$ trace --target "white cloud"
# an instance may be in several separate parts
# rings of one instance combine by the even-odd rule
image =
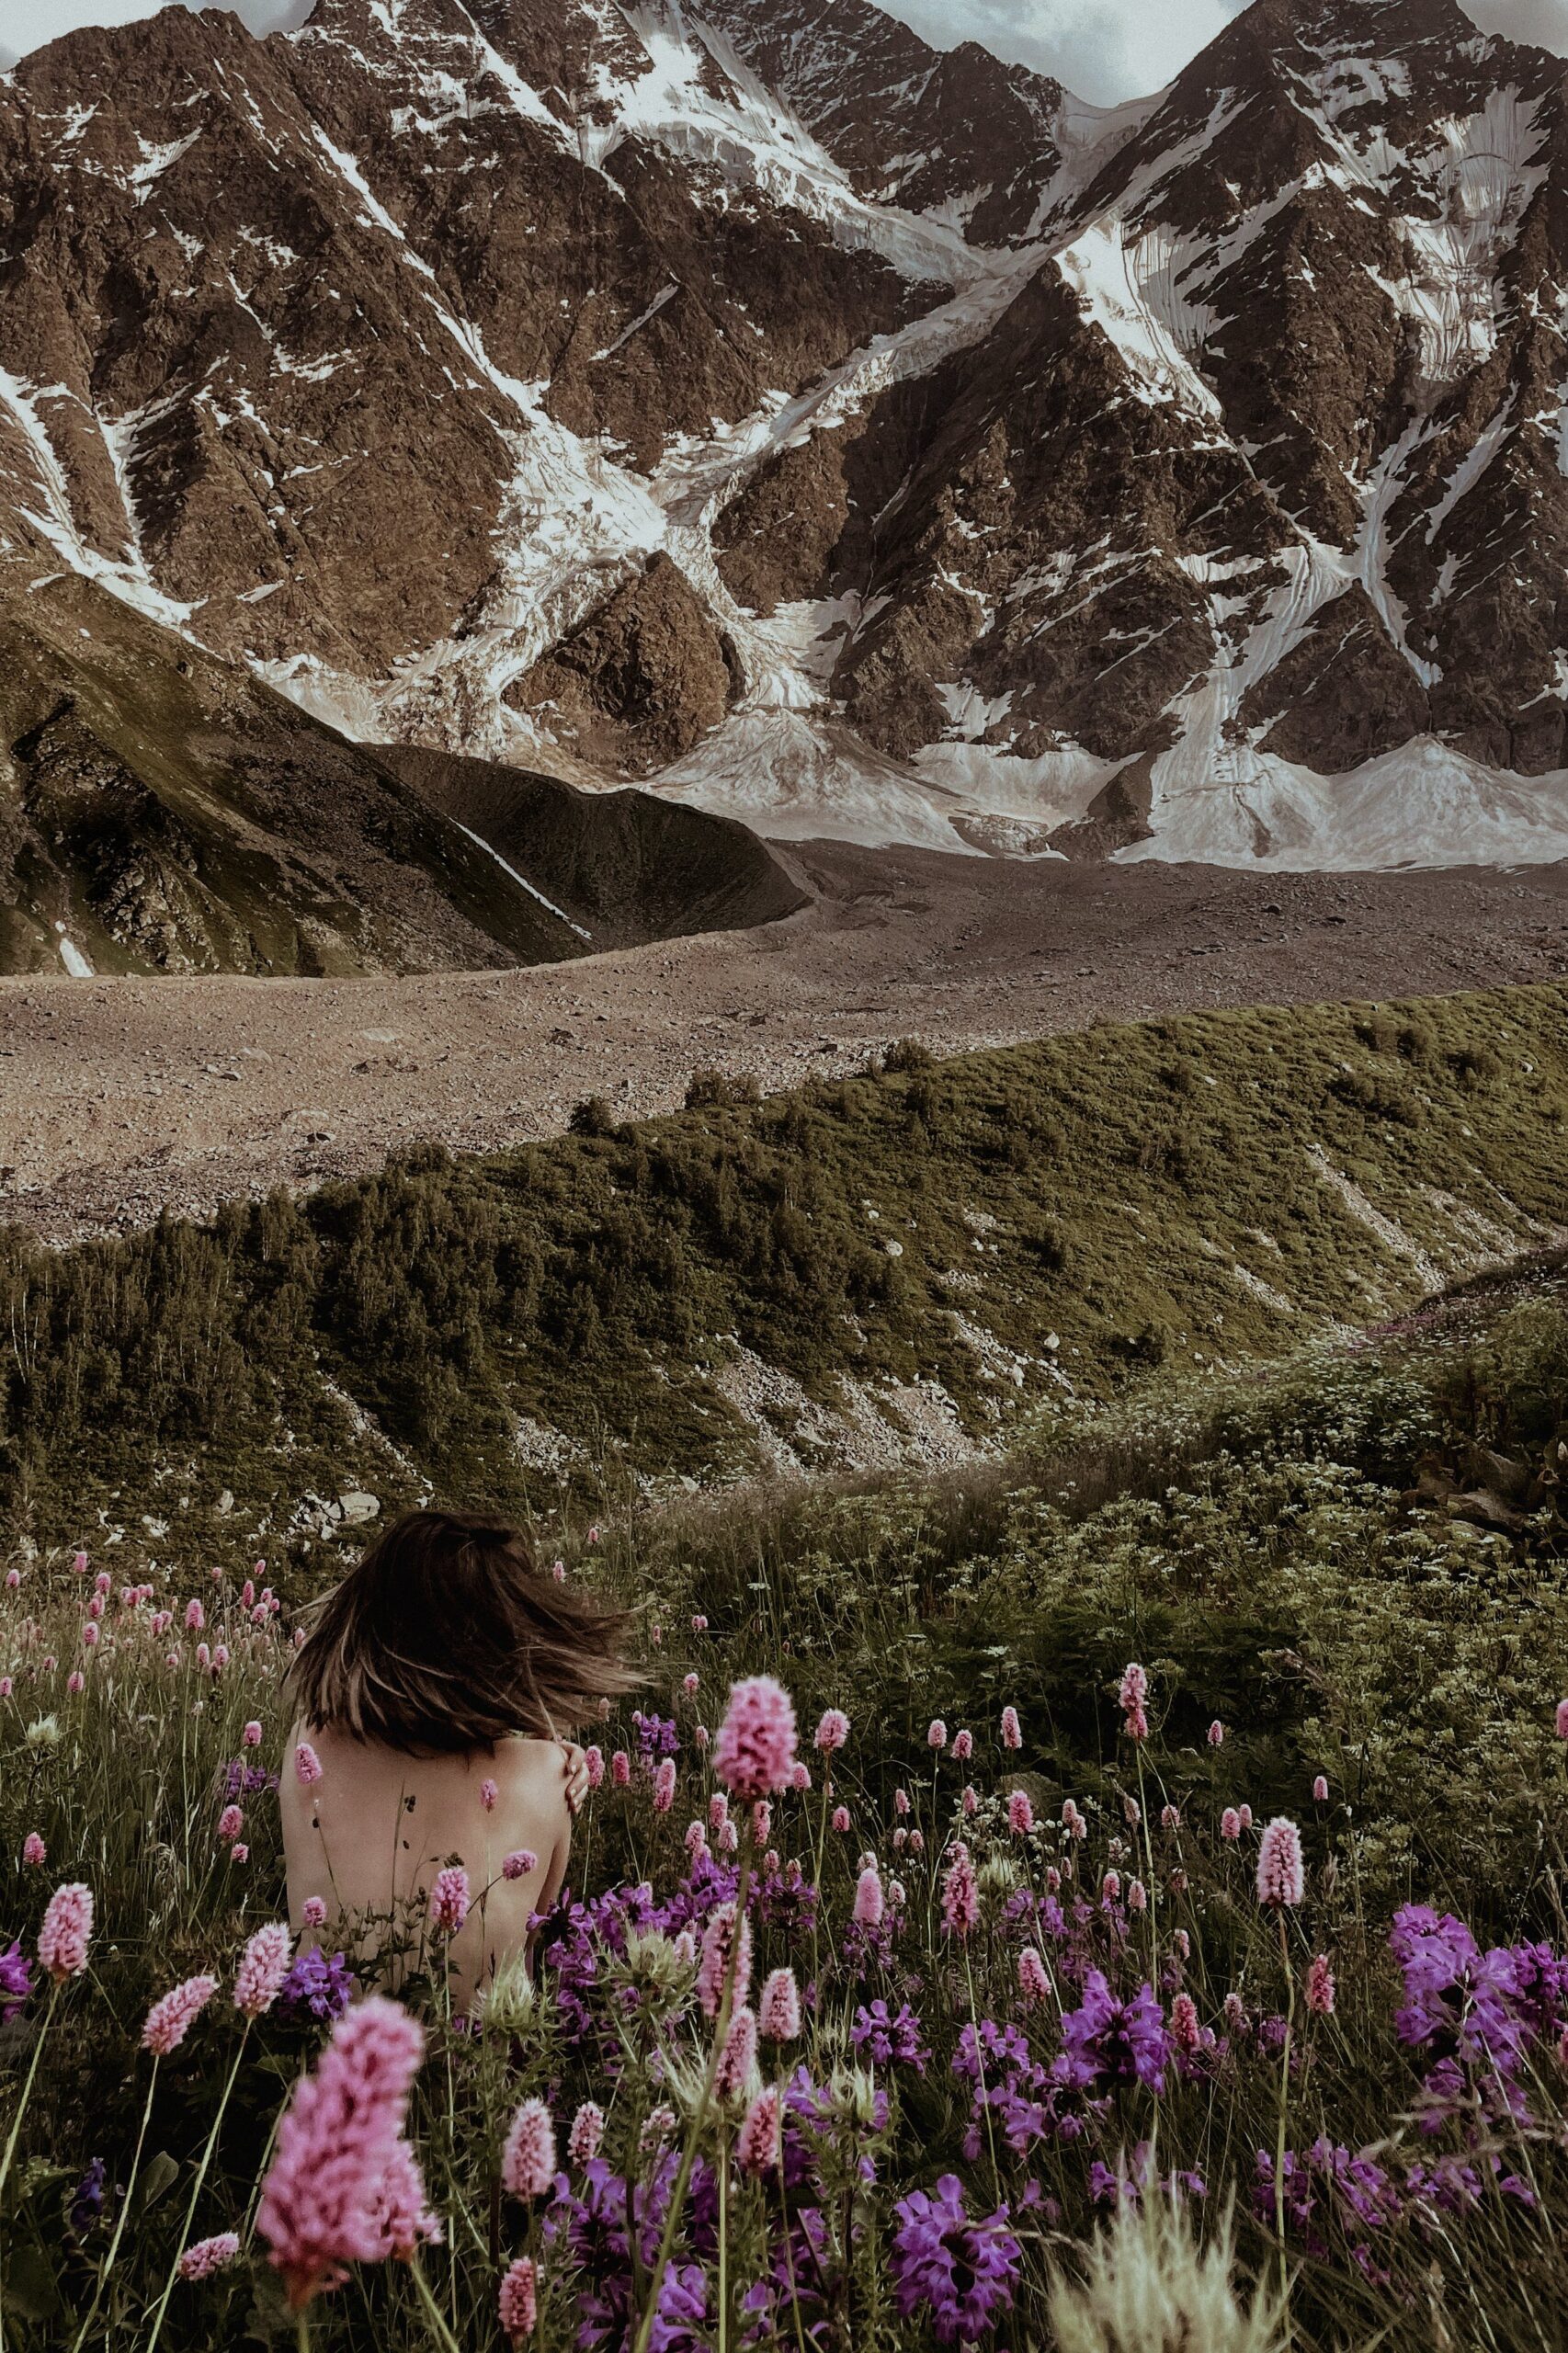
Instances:
[[[1245,0],[882,0],[882,4],[940,48],[976,39],[998,54],[1055,75],[1080,96],[1101,104],[1148,93],[1169,80],[1245,6]],[[4,0],[0,64],[85,23],[122,24],[153,14],[158,0]],[[1461,0],[1480,26],[1568,55],[1568,0]],[[301,19],[309,12],[309,0],[228,0],[257,32]]]

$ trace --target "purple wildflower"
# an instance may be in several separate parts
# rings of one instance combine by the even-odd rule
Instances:
[[[928,2310],[932,2332],[938,2342],[949,2344],[976,2339],[1011,2305],[1020,2260],[1019,2245],[1008,2227],[1008,2207],[1005,2204],[983,2220],[971,2220],[958,2177],[947,2174],[937,2181],[934,2194],[915,2191],[898,2202],[891,2266],[895,2302],[905,2318]]]

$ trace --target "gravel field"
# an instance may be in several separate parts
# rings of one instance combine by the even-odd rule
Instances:
[[[909,1033],[946,1053],[1165,1010],[1319,998],[1381,997],[1550,979],[1568,972],[1568,867],[1288,876],[1193,867],[1012,862],[812,842],[785,851],[817,896],[810,909],[758,930],[710,935],[512,972],[331,980],[14,978],[0,981],[0,1216],[57,1240],[146,1222],[164,1210],[205,1214],[222,1198],[366,1172],[422,1139],[477,1152],[560,1131],[577,1100],[597,1092],[629,1118],[677,1107],[694,1068],[753,1074],[768,1090],[855,1068],[871,1050]]]

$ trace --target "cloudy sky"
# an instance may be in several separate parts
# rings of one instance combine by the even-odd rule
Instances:
[[[1102,103],[1145,93],[1163,85],[1244,5],[1244,0],[881,0],[940,46],[966,37],[978,39],[1001,54],[1053,73],[1082,97]],[[0,63],[85,22],[125,22],[151,13],[158,0],[3,0]],[[1568,53],[1568,0],[1462,0],[1478,24]],[[232,0],[239,14],[259,30],[308,14],[309,0]]]

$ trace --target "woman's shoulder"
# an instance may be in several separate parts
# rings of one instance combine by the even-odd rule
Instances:
[[[553,1789],[561,1790],[563,1804],[569,1757],[562,1745],[552,1740],[517,1735],[499,1743],[495,1752],[494,1777],[514,1788],[542,1793]]]

